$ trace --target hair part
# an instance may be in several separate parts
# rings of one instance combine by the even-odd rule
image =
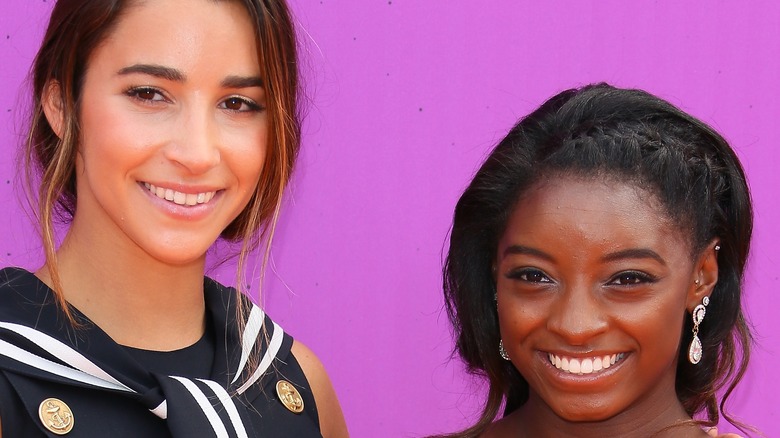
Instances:
[[[724,409],[724,403],[746,371],[752,338],[741,307],[741,286],[752,230],[752,208],[745,175],[737,157],[726,141],[713,129],[665,101],[640,90],[618,89],[604,83],[561,92],[519,121],[489,155],[457,203],[443,275],[445,306],[453,327],[457,350],[470,372],[485,377],[489,384],[488,399],[475,426],[452,436],[465,437],[478,436],[496,418],[503,402],[506,416],[528,401],[529,385],[512,364],[500,358],[496,349],[500,339],[497,310],[493,298],[495,286],[491,269],[501,235],[518,200],[533,186],[552,176],[601,177],[628,183],[654,195],[663,212],[690,242],[692,259],[714,239],[719,239],[721,248],[718,254],[719,279],[711,295],[708,316],[701,325],[700,335],[703,345],[703,360],[695,367],[685,360],[693,323],[685,317],[676,376],[676,393],[689,416],[705,411],[707,425],[717,424],[720,412],[729,421],[740,426]],[[719,407],[716,392],[725,387],[724,397]]]

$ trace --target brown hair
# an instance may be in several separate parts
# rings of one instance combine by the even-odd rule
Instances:
[[[134,2],[130,0],[59,0],[54,6],[44,38],[32,68],[33,104],[29,130],[22,159],[26,173],[25,180],[29,199],[38,224],[44,248],[46,265],[50,273],[56,300],[72,324],[76,323],[64,299],[57,265],[54,220],[71,221],[76,208],[76,187],[75,164],[80,135],[78,112],[84,77],[91,54],[116,26],[122,15]],[[254,26],[269,115],[269,146],[257,188],[245,208],[221,234],[225,240],[242,243],[238,261],[237,290],[241,293],[244,267],[248,253],[264,242],[264,267],[267,260],[284,189],[291,175],[300,144],[299,86],[296,35],[290,12],[284,0],[211,0],[216,1],[237,1],[244,5]],[[56,83],[63,114],[61,138],[56,135],[44,114],[42,101],[50,85]],[[240,317],[246,311],[239,305]]]

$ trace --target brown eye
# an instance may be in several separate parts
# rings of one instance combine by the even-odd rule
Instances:
[[[643,272],[627,271],[628,272],[623,272],[617,275],[612,279],[610,283],[616,285],[623,286],[627,286],[640,284],[645,283],[651,283],[655,281],[653,277]]]
[[[233,97],[235,98],[230,98],[225,101],[225,108],[230,110],[237,111],[241,111],[244,104],[245,104],[241,99],[237,98]]]
[[[147,89],[143,90],[138,91],[137,95],[140,99],[147,100],[154,100],[156,93],[155,91]]]
[[[552,283],[552,280],[542,271],[537,269],[529,268],[511,272],[507,277],[512,279],[519,280],[524,282],[533,283]]]
[[[525,273],[520,277],[527,281],[537,283],[551,282],[542,272],[538,271],[532,271]]]
[[[234,96],[226,99],[220,104],[221,108],[234,112],[253,112],[260,111],[261,107],[251,100],[246,98]]]
[[[638,283],[642,280],[633,274],[622,274],[616,278],[615,281],[616,284],[623,284],[621,285],[634,284]]]
[[[159,102],[166,101],[166,99],[161,91],[151,87],[139,87],[137,88],[133,88],[127,91],[126,94],[131,97],[135,99],[139,100],[143,102]]]

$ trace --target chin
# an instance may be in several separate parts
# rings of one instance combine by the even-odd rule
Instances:
[[[149,256],[155,260],[163,264],[176,267],[185,266],[202,261],[205,258],[208,248],[189,248],[176,247],[172,248],[151,248],[146,251]]]
[[[610,419],[619,413],[618,411],[608,406],[580,404],[576,406],[555,407],[554,410],[559,417],[567,421],[575,423],[596,422],[605,421]]]

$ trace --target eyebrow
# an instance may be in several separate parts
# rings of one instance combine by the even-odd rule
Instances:
[[[176,69],[159,65],[145,64],[136,64],[120,69],[117,74],[119,75],[140,74],[145,74],[151,76],[160,78],[171,81],[179,82],[183,82],[186,80],[186,76],[180,71]]]
[[[603,257],[601,261],[608,262],[625,259],[653,259],[666,267],[666,263],[662,257],[654,251],[646,248],[632,248],[608,254]],[[520,245],[512,245],[505,249],[504,256],[511,255],[528,255],[541,258],[551,262],[556,261],[553,257],[543,251],[533,248]]]
[[[624,259],[653,259],[666,267],[666,263],[660,255],[651,249],[643,248],[634,248],[632,249],[628,249],[608,254],[602,258],[602,261],[609,262]]]
[[[511,255],[528,255],[538,257],[546,260],[554,263],[554,258],[548,254],[540,250],[533,248],[520,245],[514,245],[507,247],[504,251],[504,256]]]
[[[182,72],[174,68],[152,64],[135,64],[119,70],[118,75],[143,74],[175,82],[186,82],[186,75]],[[243,76],[231,75],[223,79],[220,84],[222,88],[240,88],[263,87],[263,81],[260,77],[254,76]]]
[[[263,87],[263,81],[260,77],[252,76],[248,77],[240,76],[229,76],[221,81],[221,86],[224,88],[242,88]]]

